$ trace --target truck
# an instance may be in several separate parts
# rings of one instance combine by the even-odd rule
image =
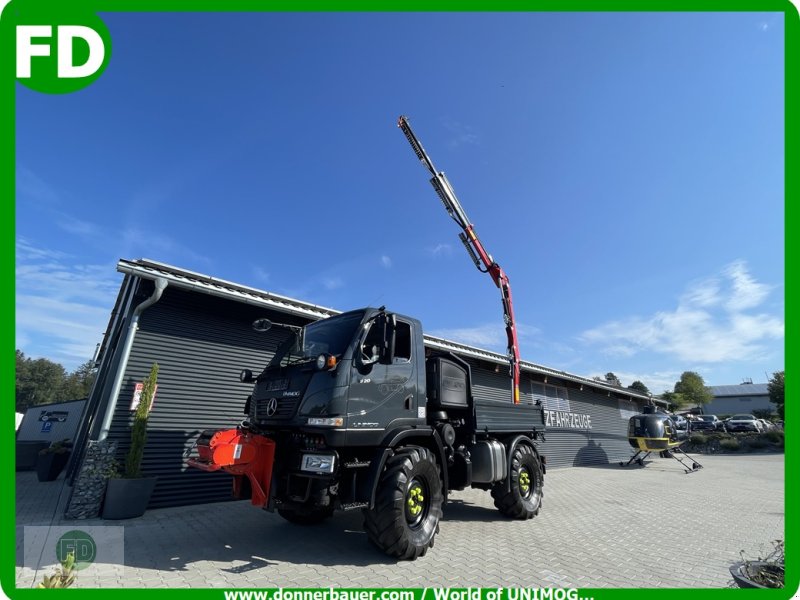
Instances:
[[[259,319],[252,324],[258,332],[279,326],[288,332],[260,374],[243,368],[239,380],[254,386],[244,405],[245,418],[237,428],[204,432],[197,441],[197,456],[189,459],[189,465],[207,471],[225,471],[233,475],[233,495],[300,525],[318,524],[340,510],[362,510],[367,537],[378,549],[400,560],[415,560],[433,547],[447,499],[452,491],[475,488],[490,492],[497,510],[508,518],[526,520],[536,516],[541,510],[546,459],[538,447],[543,439],[542,407],[519,402],[519,355],[509,279],[484,248],[443,173],[437,172],[404,116],[397,122],[424,166],[432,173],[431,182],[450,216],[462,227],[461,239],[479,270],[490,274],[500,291],[508,341],[509,395],[506,402],[474,392],[471,365],[453,352],[426,346],[420,320],[387,310],[385,306],[353,310],[298,327]]]

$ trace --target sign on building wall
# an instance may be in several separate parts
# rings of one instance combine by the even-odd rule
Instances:
[[[134,392],[131,403],[130,407],[130,411],[135,411],[138,407],[141,400],[142,393],[144,384],[141,382],[135,384]],[[148,412],[152,410],[157,390],[158,385],[156,384],[153,390],[153,394]]]
[[[544,410],[546,428],[586,429],[592,428],[590,415],[563,411],[549,410]]]
[[[40,415],[38,420],[43,422],[50,421],[65,422],[69,415],[69,411],[41,411]]]

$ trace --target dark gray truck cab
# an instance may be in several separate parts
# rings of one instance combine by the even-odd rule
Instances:
[[[245,407],[247,418],[241,427],[275,441],[275,455],[268,507],[292,522],[307,524],[321,521],[337,509],[364,509],[366,530],[371,541],[384,551],[400,558],[417,558],[431,546],[449,490],[473,487],[490,490],[500,511],[513,518],[529,518],[538,513],[541,503],[544,466],[535,443],[543,430],[540,406],[512,403],[510,389],[507,402],[473,396],[471,366],[460,357],[426,347],[419,320],[373,308],[352,311],[310,324],[283,343],[268,366],[256,377],[253,392]],[[243,381],[253,380],[252,373],[244,372]]]

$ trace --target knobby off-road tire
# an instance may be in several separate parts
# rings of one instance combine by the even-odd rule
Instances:
[[[543,476],[541,466],[537,456],[532,448],[528,445],[522,444],[515,449],[512,456],[509,472],[510,480],[510,490],[506,490],[505,481],[496,484],[491,491],[495,506],[505,515],[511,518],[523,520],[532,518],[537,515],[541,507],[543,492]]]
[[[277,513],[286,520],[294,524],[303,525],[313,525],[318,524],[330,517],[333,513],[333,507],[309,507],[287,508],[278,508]]]
[[[388,555],[404,560],[413,560],[425,554],[434,544],[434,538],[439,529],[439,521],[442,515],[443,493],[439,467],[430,451],[421,447],[408,447],[399,449],[388,459],[378,485],[374,508],[364,510],[364,527],[370,541]]]

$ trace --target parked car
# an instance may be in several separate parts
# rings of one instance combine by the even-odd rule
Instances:
[[[677,433],[678,438],[685,438],[688,434],[689,428],[689,424],[687,420],[684,416],[680,415],[670,415],[672,420],[675,425],[676,435]]]
[[[776,426],[771,422],[767,420],[763,419],[758,419],[762,426],[762,431],[771,431],[776,429]]]
[[[725,431],[725,424],[715,415],[700,415],[692,422],[691,426],[693,431]]]
[[[744,431],[758,432],[762,432],[762,423],[751,414],[736,414],[726,421],[726,429],[731,432],[746,432]]]

